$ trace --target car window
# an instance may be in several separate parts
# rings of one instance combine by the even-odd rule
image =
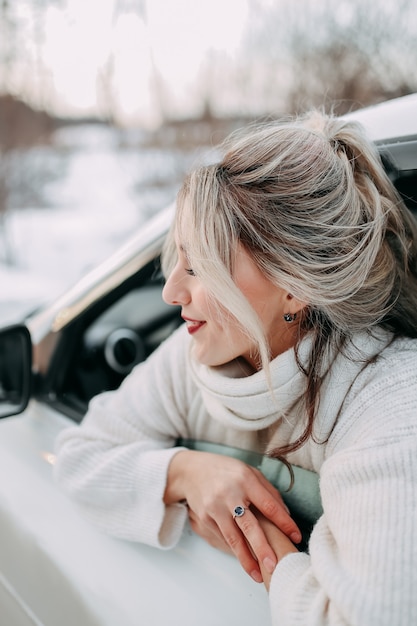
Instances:
[[[379,145],[379,149],[382,161],[389,177],[396,187],[407,206],[416,218],[417,214],[417,138],[407,138],[402,141],[395,141],[391,143],[383,143]]]
[[[63,412],[77,421],[81,420],[86,411],[89,400],[99,393],[117,388],[135,365],[146,359],[182,322],[178,308],[167,305],[162,298],[163,277],[159,267],[159,258],[155,260],[115,289],[105,298],[99,301],[65,329],[54,358],[55,364],[51,363],[49,376],[50,380],[49,386],[54,388],[52,400],[49,393],[49,403],[55,404]]]
[[[38,395],[76,421],[81,421],[86,411],[89,400],[96,394],[117,388],[134,366],[148,357],[164,339],[168,337],[181,322],[179,310],[164,303],[161,296],[163,280],[158,256],[156,258],[98,300],[61,331],[60,336],[46,375],[42,375]],[[385,143],[378,146],[387,173],[401,194],[408,208],[417,216],[417,139],[412,137],[401,142]]]

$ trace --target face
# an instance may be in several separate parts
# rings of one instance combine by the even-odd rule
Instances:
[[[217,303],[213,304],[213,298],[189,266],[185,252],[178,245],[178,261],[167,281],[163,291],[163,297],[166,303],[182,306],[182,316],[186,323],[188,331],[193,336],[193,355],[200,363],[210,366],[219,366],[239,357],[246,360],[254,370],[259,369],[256,347],[227,310]],[[276,286],[262,274],[244,248],[238,249],[233,280],[259,317],[270,346],[272,358],[285,351],[295,344],[297,333],[297,323],[284,322],[283,315],[290,312],[294,313],[302,308],[294,298],[284,290]]]

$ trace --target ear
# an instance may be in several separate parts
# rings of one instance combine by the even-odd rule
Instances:
[[[286,305],[286,312],[293,314],[299,314],[302,310],[308,306],[307,302],[300,300],[288,292],[285,297]]]

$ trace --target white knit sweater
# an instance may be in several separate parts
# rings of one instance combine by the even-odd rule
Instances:
[[[272,577],[270,595],[273,626],[314,625],[412,626],[417,623],[417,340],[398,339],[390,344],[390,337],[382,331],[374,339],[366,335],[356,337],[349,357],[338,355],[324,384],[313,439],[290,457],[292,463],[318,472],[324,513],[316,525],[310,538],[309,553],[290,554],[280,561]],[[303,430],[303,419],[292,406],[304,389],[305,379],[296,364],[293,349],[271,362],[271,377],[275,394],[272,398],[263,371],[246,377],[238,363],[212,369],[195,363],[190,356],[190,339],[183,326],[125,380],[119,390],[95,397],[82,424],[65,430],[57,441],[56,477],[94,524],[110,534],[168,549],[178,542],[188,513],[182,503],[166,507],[163,502],[168,464],[179,448],[172,447],[178,437],[201,439],[258,451],[294,440]],[[374,363],[364,368],[364,359],[383,351]],[[310,343],[307,337],[301,347],[301,355],[307,355]]]

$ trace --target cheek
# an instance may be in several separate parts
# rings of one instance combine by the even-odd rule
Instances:
[[[224,308],[208,294],[207,290],[201,287],[193,294],[193,302],[196,306],[198,311],[202,312],[204,319],[216,324],[224,324],[227,317],[230,317]]]
[[[280,319],[282,313],[286,305],[285,300],[286,292],[279,288],[269,281],[262,277],[254,287],[253,283],[244,293],[250,305],[257,315],[264,326],[268,328],[271,324]]]
[[[220,304],[213,305],[209,305],[210,311],[210,318],[215,325],[220,328],[226,332],[228,336],[234,336],[239,334],[240,325],[235,317],[225,308]]]

